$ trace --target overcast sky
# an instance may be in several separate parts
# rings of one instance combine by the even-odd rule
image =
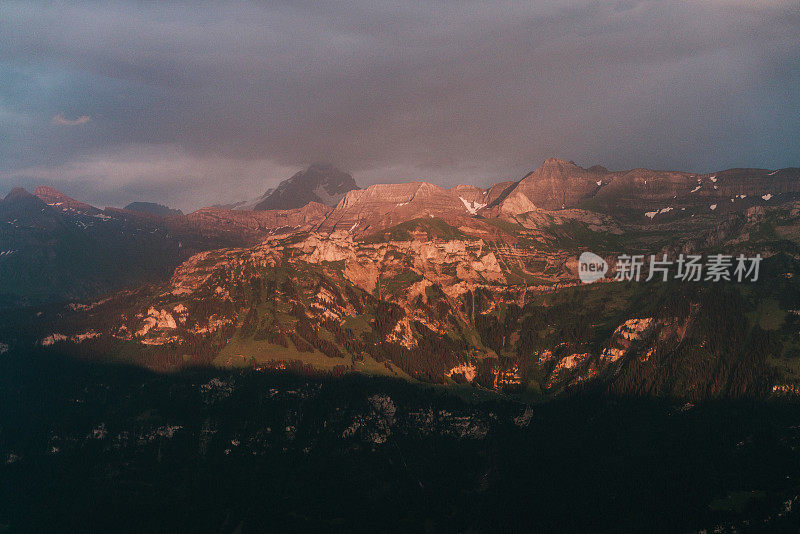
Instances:
[[[551,156],[617,169],[644,167],[704,172],[739,166],[774,168],[800,165],[800,1],[576,1],[494,2],[490,3],[391,1],[178,3],[133,1],[72,4],[0,1],[0,194],[18,185],[50,184],[96,205],[123,205],[135,200],[156,201],[186,210],[255,196],[314,161],[331,161],[362,184],[423,179],[446,186],[517,179]]]

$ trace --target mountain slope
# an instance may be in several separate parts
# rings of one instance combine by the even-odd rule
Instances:
[[[51,187],[37,187],[35,196],[18,187],[0,202],[0,307],[94,297],[102,293],[133,285],[166,279],[178,264],[197,252],[218,248],[249,246],[272,234],[310,230],[320,223],[330,209],[315,202],[300,209],[259,212],[232,211],[208,208],[186,215],[162,217],[147,213],[109,208],[102,210],[76,200]]]
[[[33,302],[59,295],[75,298],[84,296],[95,291],[112,287],[109,282],[121,274],[114,266],[103,247],[69,219],[73,209],[63,204],[63,212],[47,205],[43,200],[18,187],[0,202],[0,241],[3,254],[0,258],[0,304]],[[80,214],[82,219],[95,217]]]

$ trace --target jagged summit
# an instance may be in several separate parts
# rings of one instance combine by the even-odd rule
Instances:
[[[333,207],[344,197],[347,192],[358,188],[351,175],[341,171],[329,163],[314,163],[305,170],[297,173],[288,179],[281,182],[275,190],[267,195],[252,208],[256,210],[291,209],[302,207],[310,202],[316,202]]]

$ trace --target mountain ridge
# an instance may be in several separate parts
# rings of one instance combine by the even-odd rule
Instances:
[[[129,211],[164,217],[170,216],[183,215],[183,212],[179,209],[173,209],[161,204],[150,202],[137,201],[128,204],[122,209]]]

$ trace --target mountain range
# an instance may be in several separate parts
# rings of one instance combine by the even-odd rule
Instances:
[[[314,165],[286,180],[249,210],[212,207],[186,214],[95,208],[44,186],[31,193],[16,188],[0,204],[0,303],[6,311],[0,321],[0,343],[7,347],[54,346],[94,360],[120,359],[158,370],[194,365],[298,370],[311,373],[363,373],[496,391],[549,396],[586,388],[600,388],[626,394],[697,398],[800,393],[800,358],[797,267],[800,256],[800,169],[734,169],[702,174],[642,169],[615,171],[550,158],[522,179],[482,188],[465,184],[448,189],[426,182],[372,185],[360,190],[350,176],[328,165]],[[584,251],[595,252],[613,266],[619,254],[666,255],[720,253],[764,257],[760,281],[753,283],[618,282],[608,274],[601,284],[581,285],[576,258]]]

